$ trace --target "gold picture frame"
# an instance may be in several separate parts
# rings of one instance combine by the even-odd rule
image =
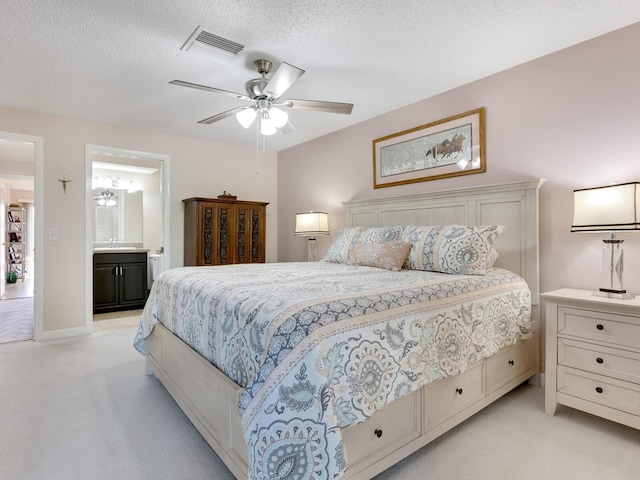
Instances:
[[[390,135],[373,140],[373,188],[380,188],[486,172],[485,149],[485,107],[476,109]]]

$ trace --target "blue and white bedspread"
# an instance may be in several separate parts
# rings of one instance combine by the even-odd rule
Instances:
[[[390,402],[440,378],[458,374],[477,361],[530,335],[530,292],[524,280],[511,272],[493,268],[484,276],[451,275],[412,270],[391,271],[324,262],[177,268],[164,272],[154,283],[136,336],[135,348],[145,354],[144,340],[160,322],[244,388],[238,402],[248,448],[250,479],[329,479],[340,475],[347,465],[339,427],[359,423]]]

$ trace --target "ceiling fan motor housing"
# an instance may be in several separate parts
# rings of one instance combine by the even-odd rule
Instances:
[[[259,59],[254,62],[257,71],[263,76],[260,78],[248,80],[245,84],[245,90],[250,98],[257,100],[261,98],[265,98],[268,96],[264,91],[265,88],[269,81],[266,76],[270,71],[272,66],[272,62],[265,59]]]
[[[251,79],[245,83],[245,89],[249,97],[255,100],[262,98],[266,98],[264,91],[264,89],[268,83],[268,80],[264,78],[260,78],[258,79]]]

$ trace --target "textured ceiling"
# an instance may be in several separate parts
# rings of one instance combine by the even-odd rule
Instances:
[[[284,149],[633,23],[640,21],[640,0],[492,0],[398,0],[216,0],[3,0],[0,24],[0,106],[63,115],[232,144],[256,147],[256,131],[242,129],[233,117],[206,126],[195,122],[246,103],[231,97],[172,85],[167,82],[177,79],[243,93],[244,81],[258,76],[252,64],[258,57],[272,60],[277,67],[282,60],[307,71],[283,97],[355,103],[351,116],[296,110],[289,114],[298,131],[267,137],[266,149]],[[245,45],[245,49],[229,63],[217,63],[205,57],[179,49],[198,25],[213,33]]]

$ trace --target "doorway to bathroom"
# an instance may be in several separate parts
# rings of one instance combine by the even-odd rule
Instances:
[[[169,157],[166,155],[101,146],[87,145],[86,151],[87,191],[86,199],[87,277],[86,288],[87,326],[92,332],[132,326],[139,322],[141,311],[155,274],[167,268],[169,263],[169,219],[168,196]]]

